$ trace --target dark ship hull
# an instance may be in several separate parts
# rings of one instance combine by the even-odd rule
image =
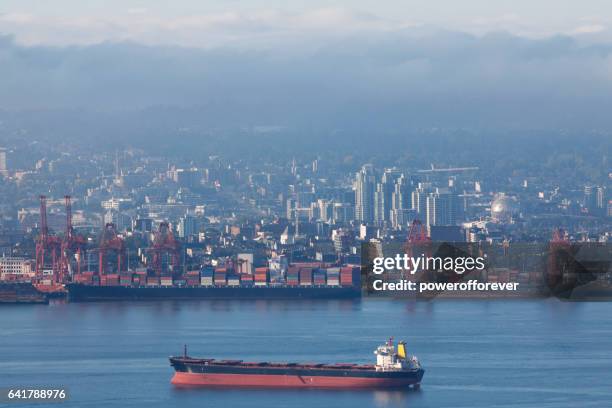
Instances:
[[[155,300],[200,299],[350,299],[360,297],[360,289],[353,287],[329,286],[313,286],[309,287],[291,286],[269,286],[265,287],[249,286],[215,286],[205,287],[195,286],[191,287],[159,286],[150,287],[146,286],[100,286],[80,284],[68,284],[67,288],[70,301],[77,302],[119,300]]]
[[[44,304],[48,303],[48,298],[45,293],[39,291],[30,283],[18,282],[20,283],[0,283],[0,304],[12,304],[16,303],[23,304]]]

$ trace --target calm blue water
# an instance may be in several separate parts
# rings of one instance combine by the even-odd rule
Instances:
[[[16,386],[53,385],[68,387],[72,399],[62,407],[393,407],[591,407],[612,406],[612,303],[562,303],[555,300],[537,301],[437,301],[430,303],[408,303],[384,300],[380,301],[319,301],[315,302],[253,301],[212,301],[141,303],[57,304],[49,306],[5,306],[0,309],[0,387]],[[190,355],[272,361],[372,362],[374,348],[391,335],[407,341],[411,352],[418,356],[427,370],[420,391],[385,391],[247,390],[176,390],[169,383],[172,372],[166,356],[181,353],[183,344],[188,343]]]

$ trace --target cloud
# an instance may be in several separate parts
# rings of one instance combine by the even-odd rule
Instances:
[[[588,34],[599,33],[603,32],[607,30],[607,26],[600,24],[589,24],[587,25],[583,25],[579,27],[578,27],[571,31],[571,34]]]
[[[89,45],[105,42],[128,40],[149,45],[176,45],[209,48],[229,45],[262,48],[300,38],[304,40],[322,39],[332,35],[343,35],[360,31],[383,31],[413,26],[411,22],[382,19],[368,13],[354,11],[342,8],[319,8],[296,13],[286,12],[273,9],[262,9],[248,12],[230,11],[194,15],[161,16],[150,13],[144,8],[134,8],[121,15],[96,15],[86,14],[68,17],[17,13],[0,14],[0,33],[13,34],[19,43],[26,45]]]
[[[294,38],[263,48],[246,48],[227,45],[207,49],[170,46],[150,46],[129,42],[62,47],[48,46],[25,46],[8,37],[0,40],[0,108],[9,110],[74,108],[108,111],[143,109],[153,106],[178,107],[190,112],[189,119],[212,126],[224,125],[247,126],[271,124],[288,127],[319,126],[331,128],[405,127],[444,126],[546,128],[580,127],[612,129],[608,108],[612,101],[612,44],[585,45],[568,36],[533,39],[502,33],[493,33],[481,36],[451,31],[399,29],[388,31],[345,33],[304,50],[302,38]],[[239,15],[227,14],[205,21],[195,19],[192,24],[226,25],[241,19]],[[310,17],[304,24],[310,26],[344,18],[333,13]],[[251,24],[258,25],[279,16],[261,16]],[[366,24],[379,24],[363,16],[359,19]],[[265,30],[256,29],[259,35],[265,35]]]

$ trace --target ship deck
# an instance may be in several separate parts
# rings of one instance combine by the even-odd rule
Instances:
[[[171,361],[183,364],[195,365],[218,366],[242,368],[256,368],[254,367],[279,368],[306,369],[346,370],[365,371],[375,371],[375,366],[371,364],[337,363],[330,364],[324,363],[307,363],[277,362],[246,362],[242,360],[224,360],[184,357],[170,357]]]

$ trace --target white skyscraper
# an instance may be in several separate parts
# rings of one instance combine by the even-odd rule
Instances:
[[[356,220],[363,222],[367,224],[374,222],[374,207],[375,177],[373,168],[371,164],[365,164],[359,172],[356,173],[355,186],[355,216]]]
[[[8,176],[8,172],[6,156],[6,149],[1,147],[0,148],[0,176],[4,176],[4,177]]]

